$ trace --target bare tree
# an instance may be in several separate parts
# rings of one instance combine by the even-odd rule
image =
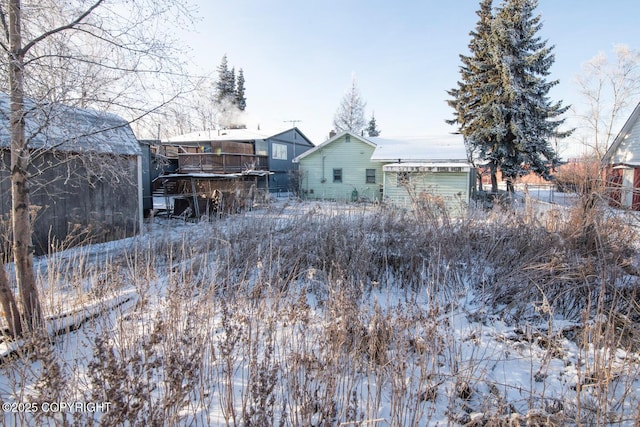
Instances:
[[[32,233],[30,191],[33,155],[25,129],[26,116],[34,111],[50,111],[46,107],[56,102],[118,113],[132,121],[139,120],[174,99],[182,90],[182,64],[175,60],[180,52],[171,38],[159,28],[166,28],[166,18],[191,19],[188,7],[178,0],[94,1],[73,0],[62,2],[51,0],[0,0],[0,48],[8,59],[0,64],[4,77],[1,89],[9,93],[10,113],[9,121],[11,162],[10,169],[12,205],[11,220],[13,241],[12,250],[15,266],[15,278],[18,286],[22,325],[13,324],[13,333],[41,328],[44,321],[35,279],[31,241]],[[4,306],[5,300],[6,292],[0,292]]]
[[[334,128],[337,132],[348,131],[358,134],[363,132],[367,123],[365,117],[365,108],[366,104],[362,98],[359,90],[356,84],[355,76],[353,76],[350,89],[345,94],[335,114],[333,123]]]
[[[583,65],[583,72],[576,80],[580,91],[586,102],[586,111],[578,111],[578,115],[584,123],[583,131],[578,134],[581,142],[593,152],[597,159],[601,160],[616,135],[629,109],[636,105],[631,103],[640,93],[640,52],[623,45],[617,45],[615,49],[615,62],[611,63],[605,53],[601,52]]]
[[[10,334],[15,337],[22,335],[22,325],[19,308],[18,307],[14,296],[9,284],[7,276],[4,269],[4,265],[3,256],[0,255],[0,303],[5,314]]]

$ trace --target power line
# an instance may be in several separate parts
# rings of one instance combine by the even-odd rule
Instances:
[[[286,120],[283,122],[292,123],[292,127],[296,127],[296,123],[301,122],[301,120]]]

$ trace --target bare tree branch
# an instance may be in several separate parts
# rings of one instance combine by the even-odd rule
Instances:
[[[621,45],[615,47],[615,62],[610,62],[605,54],[601,52],[583,65],[583,73],[575,79],[579,90],[586,102],[587,107],[585,111],[580,111],[576,114],[583,120],[585,131],[580,135],[583,144],[593,150],[599,159],[603,157],[616,135],[626,114],[631,107],[630,102],[640,94],[640,52]]]
[[[103,0],[98,0],[85,11],[81,14],[75,19],[67,24],[50,30],[45,32],[39,36],[33,39],[22,47],[22,53],[25,54],[34,46],[40,42],[53,35],[63,31],[75,28],[75,27],[90,15],[105,1]]]

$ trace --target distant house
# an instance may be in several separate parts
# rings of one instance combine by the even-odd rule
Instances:
[[[614,205],[635,210],[640,210],[640,102],[636,107],[607,151],[602,160],[607,169],[611,200]]]
[[[66,245],[101,242],[132,236],[142,229],[142,189],[141,150],[137,140],[126,121],[117,116],[86,109],[73,108],[57,104],[37,105],[27,101],[27,112],[25,118],[27,138],[31,152],[31,202],[34,214],[33,244],[36,254],[45,254],[62,241]],[[10,224],[9,217],[11,211],[9,129],[9,100],[7,94],[0,94],[0,149],[2,161],[0,169],[0,227],[6,232]]]
[[[168,157],[180,161],[183,165],[190,161],[197,162],[198,158],[211,160],[215,156],[229,161],[227,168],[220,172],[236,173],[256,167],[269,172],[268,179],[260,184],[272,192],[290,191],[293,184],[290,184],[291,173],[295,168],[292,159],[315,146],[296,126],[288,130],[277,132],[268,132],[259,130],[239,129],[226,129],[199,131],[173,137],[162,141],[163,153]]]
[[[467,160],[465,146],[461,135],[450,134],[448,135],[397,139],[369,138],[377,145],[370,160],[383,164],[383,184],[384,201],[395,206],[411,208],[417,204],[434,203],[447,208],[451,212],[458,212],[468,205],[475,175],[472,167]]]
[[[298,156],[294,161],[300,164],[300,191],[305,199],[323,199],[344,201],[365,199],[373,201],[381,199],[383,182],[382,171],[382,164],[371,159],[376,146],[371,140],[350,132],[344,132],[334,136],[316,147]]]
[[[462,137],[458,135],[448,135],[436,137],[393,139],[361,137],[348,131],[331,138],[313,149],[299,156],[294,160],[300,164],[302,194],[307,199],[358,200],[381,200],[392,205],[411,209],[421,200],[429,199],[455,211],[468,204],[473,178],[472,167],[467,161]]]

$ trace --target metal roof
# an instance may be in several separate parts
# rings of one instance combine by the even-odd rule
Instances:
[[[203,142],[223,141],[242,142],[251,142],[257,140],[265,140],[272,139],[289,132],[295,132],[308,142],[310,146],[314,146],[313,142],[309,140],[299,128],[295,127],[278,130],[266,130],[238,129],[213,129],[197,131],[175,136],[162,140],[162,144],[166,145],[193,144],[199,144]]]
[[[26,137],[29,147],[33,149],[75,152],[88,152],[123,155],[141,155],[141,148],[128,122],[119,116],[94,110],[71,107],[60,104],[38,104],[29,100],[25,100],[25,114]],[[10,133],[9,116],[10,108],[8,95],[0,92],[0,147],[10,147]]]
[[[456,134],[413,137],[383,138],[367,138],[376,144],[376,148],[371,158],[372,161],[385,162],[396,162],[399,160],[403,162],[432,162],[437,161],[458,162],[467,163],[467,154],[462,135]]]

